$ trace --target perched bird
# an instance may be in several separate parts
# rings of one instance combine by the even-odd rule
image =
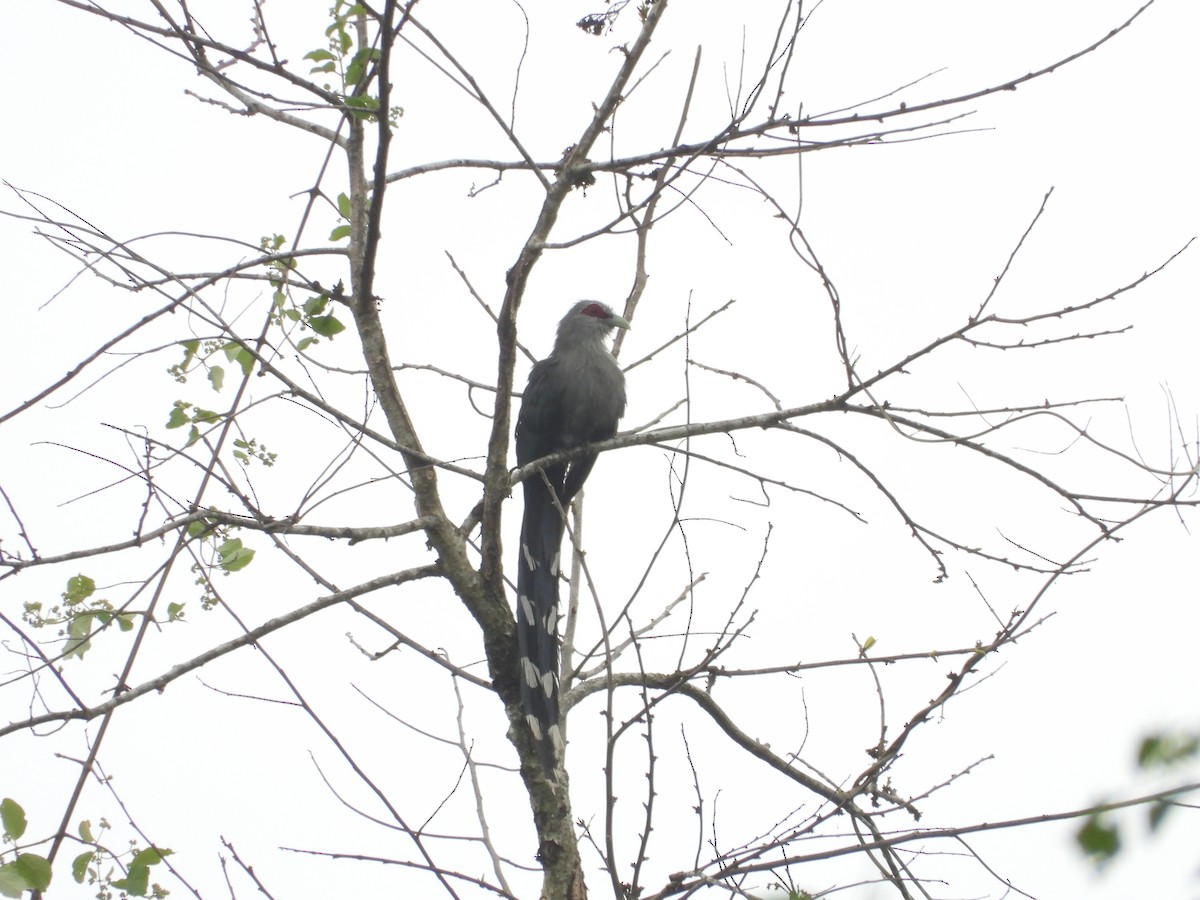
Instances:
[[[567,508],[591,471],[598,454],[592,452],[568,461],[549,464],[524,480],[524,508],[517,573],[517,627],[522,705],[545,771],[552,778],[564,748],[559,723],[558,644],[559,556]],[[576,303],[559,323],[553,353],[533,366],[522,400],[516,427],[516,459],[522,466],[553,453],[613,437],[626,406],[624,375],[603,341],[616,328],[630,328],[629,322],[602,303],[586,300]]]

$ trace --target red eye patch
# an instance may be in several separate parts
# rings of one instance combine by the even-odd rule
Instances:
[[[580,314],[602,319],[610,318],[611,314],[601,303],[591,303],[580,311]]]

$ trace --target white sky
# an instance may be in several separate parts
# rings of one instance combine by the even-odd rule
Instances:
[[[1028,86],[969,105],[968,133],[892,146],[828,150],[803,157],[803,225],[840,290],[852,344],[868,374],[959,324],[978,306],[1050,187],[1052,201],[994,302],[1011,315],[1091,301],[1156,267],[1200,230],[1200,175],[1194,162],[1200,7],[1187,0],[1158,0],[1131,29],[1092,55]],[[1134,746],[1149,729],[1196,728],[1197,545],[1177,516],[1158,513],[1041,603],[1048,622],[984,670],[994,673],[917,734],[892,774],[899,793],[918,794],[986,756],[995,757],[922,805],[923,825],[967,824],[1075,808],[1152,789],[1132,768]],[[0,177],[57,201],[119,240],[156,232],[224,233],[252,244],[269,232],[292,236],[326,149],[318,139],[199,103],[183,90],[210,93],[189,67],[116,27],[54,3],[6,11],[0,42],[9,87]],[[731,667],[853,657],[852,632],[884,654],[970,646],[996,630],[966,575],[976,578],[1000,615],[1028,603],[1038,583],[960,556],[940,587],[931,560],[852,467],[792,436],[739,433],[740,463],[849,504],[870,521],[860,526],[825,503],[777,491],[763,510],[754,483],[694,463],[685,514],[693,569],[710,573],[695,600],[698,630],[721,624],[752,573],[769,522],[773,548],[747,605],[759,611],[752,634],[723,661]],[[278,846],[398,856],[408,841],[349,813],[319,778],[376,815],[380,811],[319,732],[296,710],[214,692],[286,698],[277,675],[245,649],[121,711],[100,755],[130,812],[206,899],[226,895],[216,856],[225,835],[278,897],[421,895],[428,882],[396,869],[280,853]],[[636,360],[680,330],[690,297],[693,320],[735,298],[735,307],[690,342],[693,359],[762,381],[788,406],[820,401],[841,388],[826,299],[788,247],[786,229],[747,191],[710,184],[693,208],[683,208],[652,232],[649,288],[622,358]],[[1129,333],[1031,354],[951,348],[883,390],[894,405],[957,408],[1097,396],[1126,398],[1086,413],[1093,435],[1139,452],[1160,467],[1171,462],[1167,390],[1196,446],[1199,249],[1193,248],[1149,283],[1065,331],[1134,327]],[[789,99],[810,114],[851,105],[938,71],[897,96],[912,105],[1006,81],[1086,47],[1137,9],[1128,1],[974,3],[825,0],[805,27]],[[398,183],[389,193],[378,287],[394,360],[435,365],[494,383],[494,332],[446,260],[449,251],[493,308],[539,200],[531,178],[514,173],[472,200],[488,173],[466,170]],[[198,375],[181,387],[164,373],[180,354],[173,347],[128,365],[69,405],[31,411],[0,428],[0,480],[44,554],[125,538],[135,525],[145,493],[128,485],[69,503],[115,478],[112,466],[41,442],[57,441],[131,463],[130,449],[104,422],[179,441],[162,427],[173,400],[225,404]],[[414,725],[454,738],[453,696],[446,679],[410,653],[369,664],[344,635],[377,652],[389,638],[347,610],[328,610],[263,643],[412,822],[422,822],[452,785],[462,757],[383,716],[355,688]],[[1086,533],[1058,502],[944,447],[913,447],[879,426],[830,418],[799,422],[846,443],[939,532],[999,549],[997,530],[1052,557],[1078,547]],[[26,399],[158,302],[80,279],[47,304],[78,268],[19,221],[0,216],[9,315],[0,409]],[[660,147],[670,140],[697,43],[703,45],[702,72],[685,140],[704,137],[721,120],[743,42],[757,61],[778,4],[675,3],[647,57],[672,52],[621,109],[614,138],[619,155]],[[1014,886],[1038,898],[1194,897],[1199,889],[1194,817],[1181,812],[1155,840],[1138,840],[1101,879],[1072,850],[1073,822],[979,837],[971,845]],[[692,859],[691,782],[679,741],[684,721],[709,804],[719,790],[721,840],[734,844],[811,799],[782,779],[728,752],[723,738],[679,702],[664,705],[656,724],[662,816],[650,864],[670,873]],[[837,779],[853,778],[877,738],[879,707],[868,671],[848,666],[721,692],[743,728]],[[572,26],[591,4],[527,2],[532,29],[515,126],[536,160],[556,159],[581,130],[636,26],[631,8],[612,37],[589,38]],[[588,561],[609,610],[628,598],[671,518],[667,453],[638,447],[602,458],[589,485]],[[395,136],[392,170],[447,157],[516,158],[501,133],[430,67],[408,56],[395,74],[395,100],[406,109]],[[546,255],[522,306],[521,339],[536,355],[547,352],[559,314],[580,295],[620,305],[632,279],[632,244],[614,238]],[[422,2],[421,19],[446,39],[501,109],[508,109],[524,23],[513,4]],[[246,427],[281,456],[276,468],[249,473],[267,510],[288,514],[346,440],[297,408],[276,403],[245,416]],[[76,772],[85,733],[74,726],[44,737],[4,737],[0,792],[25,804],[33,833],[53,830]],[[404,373],[400,381],[429,452],[479,469],[487,430],[460,387],[425,373]],[[480,656],[473,624],[439,585],[381,593],[371,609],[464,665]],[[1035,427],[1011,435],[1024,461],[1094,493],[1146,490],[1146,482],[1076,446],[1064,430]],[[260,557],[228,582],[232,607],[256,624],[322,594],[255,535],[241,535]],[[171,582],[190,622],[153,633],[133,678],[141,682],[239,632],[221,613],[202,614],[186,571]],[[292,544],[342,587],[423,560],[418,539],[385,544]],[[603,822],[597,698],[572,718],[572,784],[577,815]],[[630,373],[627,428],[649,421],[682,394],[684,365],[678,349]],[[306,522],[367,525],[409,518],[407,494],[386,484],[332,496]],[[892,735],[959,663],[944,660],[882,670]],[[327,1],[266,4],[275,37],[293,61],[321,43]],[[489,775],[489,809],[507,850],[531,863],[527,806],[512,776]],[[161,263],[193,271],[230,265],[251,250],[173,235],[137,244]],[[755,390],[691,370],[694,421],[769,409]],[[972,859],[923,860],[935,897],[1004,896]],[[467,725],[487,760],[512,764],[495,700],[466,685]],[[81,565],[118,601],[164,554],[151,549]],[[26,572],[0,584],[0,611],[16,618],[23,600],[53,600],[72,568]],[[118,638],[65,670],[98,703],[123,659]],[[553,237],[562,241],[605,221],[611,186],[571,197]],[[638,607],[644,621],[688,580],[677,540]],[[754,169],[791,211],[799,201],[794,158]],[[870,874],[862,863],[792,872],[809,891]],[[202,18],[211,32],[245,38],[246,9],[220,2]],[[127,818],[93,785],[74,819],[109,817],[120,845]],[[636,830],[643,786],[631,740],[620,812]],[[145,350],[191,334],[179,315],[121,349]],[[320,362],[353,369],[362,363],[348,332],[324,347]],[[336,375],[325,387],[354,413],[365,401],[358,379]],[[471,484],[442,477],[452,513],[461,519],[475,502]],[[27,683],[0,690],[8,721],[29,715]],[[430,829],[451,831],[471,807],[457,798]],[[735,461],[729,440],[713,436],[692,449]],[[358,457],[334,488],[380,473]],[[90,896],[59,870],[51,897]],[[227,310],[253,307],[269,298],[236,287]],[[307,237],[318,244],[336,219],[322,208]],[[1,516],[5,551],[20,546],[12,520]],[[593,896],[606,894],[592,855]],[[890,896],[875,885],[842,896]],[[519,507],[506,514],[510,551]],[[24,211],[6,190],[0,209]],[[339,170],[325,190],[345,189]]]

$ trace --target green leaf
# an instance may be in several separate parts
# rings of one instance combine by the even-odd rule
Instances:
[[[39,891],[44,890],[49,886],[52,876],[50,862],[43,857],[35,854],[22,853],[17,856],[14,864],[17,870],[25,880],[30,889]]]
[[[1152,735],[1143,739],[1139,747],[1137,755],[1137,763],[1140,768],[1147,768],[1160,753],[1160,747],[1163,740],[1162,736],[1158,735]]]
[[[214,390],[219,392],[223,386],[225,373],[223,367],[215,365],[208,370],[208,378]]]
[[[249,350],[244,349],[238,354],[237,361],[241,368],[244,376],[247,376],[251,374],[256,360]]]
[[[345,96],[344,101],[345,105],[353,109],[372,111],[378,110],[379,106],[378,98],[369,94],[361,94],[363,95]]]
[[[351,217],[352,205],[350,198],[344,193],[340,193],[337,198],[337,206],[339,213],[343,218],[348,219]]]
[[[118,628],[122,633],[127,633],[133,630],[135,623],[134,617],[127,614],[117,615],[116,620]]]
[[[1140,744],[1137,757],[1137,763],[1142,769],[1164,768],[1197,756],[1200,752],[1200,736],[1181,733],[1158,734],[1145,738]]]
[[[218,549],[218,558],[217,565],[227,572],[236,572],[246,567],[252,561],[255,554],[254,550],[243,547],[241,540],[236,538],[225,541]]]
[[[149,869],[146,865],[137,866],[131,865],[125,878],[112,882],[112,887],[120,889],[133,896],[145,896],[149,885]]]
[[[1173,808],[1174,804],[1164,800],[1158,800],[1151,805],[1149,811],[1148,819],[1151,832],[1157,831],[1168,813]]]
[[[23,892],[29,887],[24,879],[17,870],[15,862],[0,866],[0,896],[11,898],[20,898]]]
[[[348,224],[344,224],[336,227],[330,232],[329,240],[336,241],[344,239],[350,236],[351,232],[351,226]]]
[[[180,365],[185,371],[195,356],[198,352],[200,347],[200,341],[196,339],[180,342],[184,350],[184,359]]]
[[[202,423],[209,424],[217,422],[221,420],[221,414],[215,411],[196,407],[193,416],[194,423]]]
[[[88,865],[92,862],[94,855],[93,851],[88,851],[81,854],[74,858],[72,862],[72,877],[77,883],[82,884],[87,874]]]
[[[95,592],[95,583],[93,579],[81,574],[68,579],[67,588],[63,595],[63,599],[68,603],[73,604],[85,600]]]
[[[3,825],[3,830],[6,836],[14,841],[23,835],[27,826],[27,822],[23,808],[15,800],[6,797],[0,803],[0,821]]]
[[[166,427],[172,429],[181,427],[190,421],[186,411],[189,405],[176,400],[168,419]]]
[[[255,555],[255,551],[251,549],[243,549],[226,558],[222,558],[219,563],[220,567],[227,572],[235,572],[241,570],[251,563]]]
[[[345,326],[333,315],[314,317],[309,319],[309,324],[313,331],[325,337],[331,337],[345,330]]]
[[[91,647],[90,636],[94,619],[96,614],[90,613],[85,613],[71,619],[68,628],[68,637],[64,651],[64,658],[75,656],[81,659]]]
[[[317,62],[325,60],[331,60],[335,58],[333,54],[328,49],[316,49],[306,54],[301,58]]]
[[[171,601],[168,605],[168,621],[178,621],[183,618],[185,605]]]
[[[309,316],[320,315],[324,310],[328,303],[328,296],[323,294],[319,294],[311,297],[305,301],[302,308],[305,314]]]
[[[313,337],[305,337],[298,342],[297,346],[297,350],[302,352],[309,346],[317,342],[317,339]]]
[[[78,826],[78,833],[81,839],[87,843],[94,843],[95,839],[92,832],[90,820],[81,820]]]
[[[236,342],[229,342],[223,349],[227,358],[232,362],[237,362],[240,366],[244,375],[249,375],[253,368],[255,360],[253,354],[241,344]]]
[[[195,443],[200,439],[200,434],[198,428],[194,425],[190,428],[188,439],[185,446],[190,446]]]
[[[187,536],[194,539],[207,532],[211,526],[206,520],[197,520],[190,523],[187,528]]]
[[[141,866],[152,866],[161,862],[166,856],[171,855],[172,851],[166,848],[161,849],[153,847],[149,847],[138,852],[130,862],[130,867]]]
[[[1081,850],[1098,864],[1103,865],[1116,856],[1120,848],[1120,838],[1117,826],[1106,824],[1099,815],[1091,815],[1075,836]]]

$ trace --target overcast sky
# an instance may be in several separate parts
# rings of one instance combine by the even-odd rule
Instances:
[[[1051,188],[1049,205],[993,302],[1009,316],[1089,302],[1153,270],[1200,232],[1200,176],[1195,162],[1200,6],[1190,0],[1158,0],[1132,27],[1096,52],[1028,85],[948,111],[972,115],[930,130],[942,137],[804,154],[752,170],[803,226],[840,293],[852,349],[866,375],[956,327],[977,309]],[[9,9],[0,38],[8,86],[0,178],[45,196],[118,240],[132,240],[165,266],[200,272],[249,257],[262,234],[293,235],[328,145],[259,117],[238,117],[184,92],[214,96],[189,66],[116,26],[54,2]],[[1160,512],[1042,600],[1047,623],[1002,655],[913,742],[894,772],[900,794],[917,794],[986,757],[988,761],[926,803],[924,825],[967,824],[1076,808],[1153,789],[1131,764],[1138,739],[1153,729],[1198,727],[1196,519]],[[880,655],[971,646],[996,630],[972,578],[1000,615],[1029,602],[1041,582],[959,556],[946,582],[884,501],[844,460],[772,433],[694,441],[693,446],[859,509],[866,525],[811,497],[776,491],[765,509],[755,483],[693,463],[686,558],[679,543],[651,579],[646,612],[681,590],[689,570],[710,573],[696,599],[698,629],[720,625],[752,575],[769,525],[773,547],[747,606],[759,610],[754,631],[724,663],[740,667],[855,657],[854,639],[876,638]],[[100,755],[138,826],[179,852],[178,866],[206,898],[224,896],[217,835],[228,837],[280,898],[342,895],[350,878],[362,897],[406,881],[393,870],[284,854],[280,845],[396,856],[399,837],[351,815],[325,784],[379,813],[310,721],[287,707],[227,695],[284,696],[276,676],[247,649],[123,710]],[[789,249],[786,226],[749,190],[712,183],[652,233],[649,289],[621,356],[629,364],[732,298],[732,309],[691,339],[692,359],[758,380],[789,406],[825,400],[843,386],[821,284]],[[1157,467],[1180,466],[1171,403],[1196,450],[1200,251],[1194,246],[1154,279],[1085,319],[1037,334],[1133,329],[1040,352],[954,348],[889,383],[881,402],[956,409],[1096,397],[1124,399],[1077,413],[1092,434]],[[976,3],[824,0],[804,28],[785,105],[810,116],[892,93],[909,106],[1005,82],[1085,48],[1135,12],[1129,0]],[[517,172],[472,198],[492,174],[458,170],[396,182],[389,194],[378,288],[394,361],[429,364],[495,383],[495,331],[447,260],[449,252],[493,309],[538,206],[531,177]],[[165,372],[193,324],[176,316],[119,351],[165,350],[132,361],[110,356],[74,388],[0,427],[0,482],[44,554],[127,538],[145,498],[133,484],[93,494],[116,477],[114,468],[54,442],[129,461],[130,446],[104,422],[178,441],[162,427],[174,399],[217,404],[202,377],[179,386]],[[454,739],[453,693],[425,664],[401,654],[370,664],[345,634],[374,652],[388,646],[386,634],[342,609],[306,621],[266,646],[418,823],[452,784],[459,758],[408,731],[364,700],[359,689],[409,723]],[[549,1],[524,3],[531,27],[516,103],[510,107],[526,23],[515,4],[422,2],[422,21],[446,39],[539,161],[558,159],[590,117],[638,24],[631,8],[608,37],[587,37],[572,24],[593,6]],[[17,218],[0,217],[8,314],[0,405],[5,412],[56,378],[159,301],[101,285]],[[1060,501],[943,448],[912,447],[885,432],[831,419],[804,423],[852,447],[930,523],[969,544],[1022,545],[1061,560],[1087,538]],[[717,131],[738,84],[739,56],[759,60],[781,5],[676,2],[646,60],[671,51],[621,109],[611,139],[616,156],[657,149],[670,142],[698,44],[704,53],[685,141]],[[1101,878],[1074,853],[1071,822],[979,837],[973,846],[1013,885],[1036,898],[1193,898],[1200,890],[1194,816],[1183,810],[1157,838],[1139,838]],[[865,667],[841,667],[726,694],[747,732],[802,755],[835,781],[854,777],[878,733],[879,703]],[[603,457],[589,486],[589,566],[615,609],[632,593],[671,517],[669,455],[637,447]],[[399,106],[391,170],[447,158],[517,158],[498,128],[430,65],[408,52],[393,76]],[[673,770],[662,778],[663,803],[688,806],[678,722],[688,723],[733,844],[809,799],[724,749],[716,732],[665,705],[657,731]],[[548,351],[558,316],[581,295],[621,305],[632,280],[631,243],[617,237],[546,254],[521,310],[520,339],[536,356]],[[688,390],[694,422],[770,409],[763,393],[685,364],[680,346],[629,372],[627,427],[643,426]],[[281,461],[252,475],[265,507],[286,515],[344,445],[344,436],[281,404],[248,419]],[[5,737],[0,795],[18,797],[44,834],[55,827],[77,768],[87,745],[75,727],[44,737]],[[411,371],[400,379],[430,452],[480,470],[488,426],[459,384]],[[1029,427],[1001,444],[1086,493],[1146,491],[1146,482],[1051,427]],[[371,608],[463,665],[480,655],[474,626],[441,588],[397,590]],[[246,620],[256,624],[319,595],[260,540],[258,561],[228,583]],[[137,682],[238,633],[229,620],[201,612],[181,572],[190,624],[164,630],[139,659]],[[305,548],[345,585],[425,559],[420,547],[401,543]],[[399,522],[412,513],[395,487],[337,493],[333,483],[307,521],[344,524]],[[578,708],[571,773],[579,816],[601,815],[598,705]],[[292,63],[322,42],[327,0],[266,3],[273,34]],[[893,734],[959,663],[943,660],[883,674]],[[605,221],[613,187],[605,181],[570,198],[553,238],[563,242]],[[0,612],[17,619],[22,601],[54,598],[72,571],[54,569],[0,582]],[[511,765],[495,700],[467,687],[471,733],[496,761]],[[974,861],[947,859],[933,897],[1004,896]],[[103,700],[125,647],[100,648],[73,668],[91,703]],[[512,781],[496,783],[493,827],[528,841],[527,805]],[[149,550],[130,564],[90,560],[88,571],[115,593],[152,570]],[[247,10],[223,0],[199,16],[211,33],[245,40]],[[356,370],[362,359],[348,331],[324,347],[322,364]],[[126,818],[96,786],[75,818],[109,816],[123,841]],[[797,884],[812,891],[869,871],[797,868]],[[359,380],[330,374],[327,390],[357,414],[366,402]],[[6,721],[30,714],[28,684],[0,688]],[[663,833],[653,864],[681,868],[692,852]],[[231,318],[270,299],[240,286],[222,299]],[[476,500],[472,483],[442,479],[459,520]],[[308,241],[337,225],[336,212],[319,205]],[[52,897],[91,896],[58,871]],[[10,516],[0,518],[5,551],[20,545]],[[29,213],[6,187],[0,210]],[[323,185],[331,195],[346,187],[338,169]],[[313,267],[331,285],[340,272],[333,263]],[[249,248],[189,236],[227,234]],[[129,12],[151,19],[150,5],[128,0]],[[847,896],[890,896],[878,885]],[[517,512],[505,516],[510,551]]]

